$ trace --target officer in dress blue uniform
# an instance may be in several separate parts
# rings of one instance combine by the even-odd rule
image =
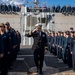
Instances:
[[[4,53],[3,51],[4,55],[1,62],[1,75],[7,75],[8,71],[8,56],[9,44],[9,40],[7,35],[5,31],[5,28],[4,23],[1,23],[2,27],[1,28],[1,32],[0,32],[2,37],[4,49]]]
[[[0,32],[0,72],[1,70],[1,62],[4,55],[4,49],[2,37]],[[0,31],[1,33],[1,29],[2,25],[0,23]]]
[[[72,54],[73,44],[74,32],[75,31],[71,31],[70,34],[70,43],[68,51],[68,67],[71,68],[72,66]]]
[[[51,53],[51,39],[52,37],[50,32],[47,38],[48,38],[48,49]]]
[[[42,31],[42,25],[43,24],[39,23],[35,25],[35,29],[28,34],[26,34],[26,36],[31,37],[33,37],[34,41],[32,48],[33,51],[34,49],[34,61],[37,68],[37,73],[39,71],[40,74],[42,74],[42,70],[44,57],[44,52],[46,48],[47,50],[48,46],[47,37],[45,32]],[[39,61],[39,62],[38,63],[38,61]]]
[[[17,37],[17,46],[18,44],[17,49],[18,51],[16,52],[20,51],[20,47],[21,39],[21,35],[19,31],[16,31]]]
[[[54,55],[55,55],[56,52],[55,47],[55,32],[53,30],[52,34],[51,43],[51,50]]]
[[[61,32],[60,41],[60,58],[62,58],[62,53],[63,45],[64,37],[63,32]]]
[[[66,35],[66,31],[65,30],[63,39],[62,44],[62,59],[64,63],[68,62],[66,60],[66,53],[67,41]]]
[[[67,63],[68,60],[66,59],[68,59],[67,54],[68,56],[68,52],[69,46],[68,48],[69,40],[69,32],[65,31],[64,33],[63,44],[62,54],[62,58],[64,63]]]
[[[57,57],[60,58],[61,58],[61,53],[60,55],[61,49],[60,51],[61,39],[61,34],[60,33],[62,32],[58,31],[57,43],[58,46],[57,51]]]
[[[61,31],[59,31],[59,35],[58,42],[58,56],[60,60],[62,57],[62,43],[63,35]]]
[[[56,49],[55,55],[57,55],[57,49],[58,49],[57,45],[57,41],[58,33],[56,33],[55,36],[55,51]]]
[[[70,38],[71,40],[70,36],[70,32],[68,31],[65,33],[67,34],[66,37],[66,43],[67,41],[66,50],[66,58],[67,64],[69,64],[68,61],[69,55],[70,57],[69,51],[70,53]]]
[[[61,52],[61,57],[63,61],[64,58],[64,47],[65,41],[64,32],[61,32],[61,42],[60,46]]]
[[[18,52],[20,49],[21,38],[19,32],[17,31],[15,31],[15,37],[16,41],[15,44],[16,46],[14,50],[14,55],[13,53],[14,57],[14,60],[16,60]]]
[[[9,68],[11,68],[13,62],[16,58],[15,52],[16,54],[17,41],[16,39],[17,37],[16,33],[14,29],[10,27],[10,23],[8,22],[6,22],[5,25],[5,30],[9,38],[9,44],[10,42],[9,47]]]

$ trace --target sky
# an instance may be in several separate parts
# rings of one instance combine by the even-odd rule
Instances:
[[[56,7],[59,3],[61,6],[65,5],[69,5],[69,3],[72,7],[74,5],[75,7],[75,0],[47,0],[48,4],[49,5],[53,5],[53,3]],[[42,0],[44,1],[46,0]]]
[[[68,5],[70,4],[72,7],[74,5],[75,7],[75,0],[37,0],[42,3],[38,4],[41,6],[47,5],[48,6],[52,6],[54,4],[56,7],[59,3],[61,5],[59,6]],[[2,2],[7,3],[14,4],[18,5],[23,4],[32,6],[32,4],[26,4],[27,1],[29,2],[33,2],[34,0],[0,0],[0,2],[4,3]],[[45,3],[46,1],[46,5]]]

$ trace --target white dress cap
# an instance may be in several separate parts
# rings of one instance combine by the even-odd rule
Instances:
[[[39,26],[43,26],[42,25],[41,23],[37,23],[35,26],[35,27]]]

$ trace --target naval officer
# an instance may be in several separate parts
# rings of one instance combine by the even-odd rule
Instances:
[[[42,25],[43,24],[39,23],[35,25],[35,29],[31,31],[29,31],[31,32],[25,35],[28,37],[33,37],[34,41],[32,48],[33,51],[34,49],[34,61],[37,68],[37,72],[39,72],[39,74],[42,74],[42,70],[44,57],[44,53],[45,49],[48,49],[48,45],[46,33],[42,31]]]

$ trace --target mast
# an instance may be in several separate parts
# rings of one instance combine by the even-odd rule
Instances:
[[[34,3],[34,4],[38,6],[38,0],[35,0]]]

